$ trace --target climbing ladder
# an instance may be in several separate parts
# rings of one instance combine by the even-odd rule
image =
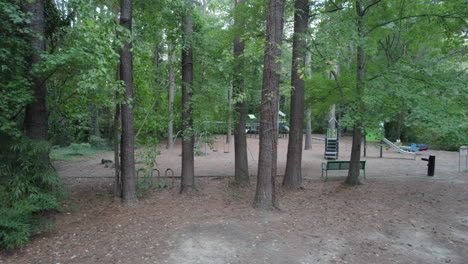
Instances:
[[[332,128],[327,128],[327,131],[325,141],[325,149],[324,158],[327,159],[332,159],[336,160],[338,159],[339,151],[339,130],[338,125],[335,119],[333,119],[328,122],[335,122],[335,126],[332,130]]]

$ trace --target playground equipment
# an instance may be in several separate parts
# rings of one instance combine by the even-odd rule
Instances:
[[[407,155],[412,155],[415,159],[416,153],[411,151],[405,150],[399,146],[396,145],[389,140],[385,138],[383,138],[383,141],[392,148],[398,151],[399,153]]]
[[[258,134],[259,132],[260,123],[259,123],[256,118],[254,114],[248,114],[247,117],[248,119],[246,123],[246,133],[249,134]],[[280,134],[283,133],[289,133],[290,129],[287,125],[286,116],[286,114],[281,111],[278,111],[278,130]]]
[[[324,158],[327,159],[338,159],[339,151],[339,131],[338,124],[335,118],[331,118],[328,122],[328,126],[325,141],[325,147]]]

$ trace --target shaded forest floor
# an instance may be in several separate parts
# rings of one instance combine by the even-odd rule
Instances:
[[[330,180],[326,182],[320,179],[323,143],[316,141],[312,151],[304,151],[305,191],[278,190],[281,211],[270,212],[253,210],[252,203],[255,191],[255,176],[249,187],[237,188],[229,186],[230,177],[203,177],[196,180],[199,191],[190,195],[179,195],[177,187],[145,192],[138,207],[127,209],[112,200],[112,177],[112,171],[100,164],[100,158],[111,158],[112,154],[108,153],[77,162],[59,162],[55,164],[73,198],[65,202],[62,212],[51,216],[56,222],[56,229],[33,237],[31,245],[17,250],[0,252],[0,263],[198,263],[202,264],[243,263],[303,264],[310,263],[464,263],[468,257],[468,173],[458,171],[458,154],[454,152],[430,151],[413,159],[389,150],[384,152],[384,159],[378,157],[378,148],[372,147],[368,149],[367,179],[362,186],[346,187],[342,185],[344,171],[329,173]],[[196,157],[197,175],[229,176],[233,165],[233,149],[224,154],[224,145],[220,139],[218,152],[210,152],[208,156]],[[163,149],[158,164],[159,169],[172,168],[179,176],[180,153],[178,145],[172,154]],[[435,177],[426,177],[426,162],[419,160],[429,154],[437,156]],[[249,143],[251,173],[256,174],[255,160],[258,156],[258,139],[250,138]],[[287,140],[281,138],[279,146],[279,172],[284,171]],[[343,138],[341,147],[343,160],[349,158],[350,143],[348,138]]]

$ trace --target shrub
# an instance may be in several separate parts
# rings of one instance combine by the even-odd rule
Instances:
[[[95,148],[105,148],[109,147],[107,140],[100,137],[99,136],[91,135],[89,139],[89,143]]]
[[[0,135],[3,146],[0,151],[0,248],[13,248],[25,245],[29,241],[29,237],[34,234],[43,230],[40,223],[42,213],[59,208],[59,198],[63,194],[58,176],[43,157],[49,152],[49,147],[47,143],[38,143],[28,139],[24,138],[14,140],[5,136]]]

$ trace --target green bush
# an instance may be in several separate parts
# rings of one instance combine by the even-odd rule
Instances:
[[[91,135],[89,139],[89,143],[95,148],[108,148],[109,146],[108,142],[107,140],[100,137],[99,136]]]
[[[44,157],[49,152],[49,147],[47,143],[38,143],[25,138],[14,140],[8,137],[0,135],[0,138],[3,145],[0,152],[0,248],[13,248],[25,245],[29,240],[30,236],[44,230],[40,224],[43,219],[42,213],[58,208],[62,189],[58,176],[50,166],[48,161]]]

